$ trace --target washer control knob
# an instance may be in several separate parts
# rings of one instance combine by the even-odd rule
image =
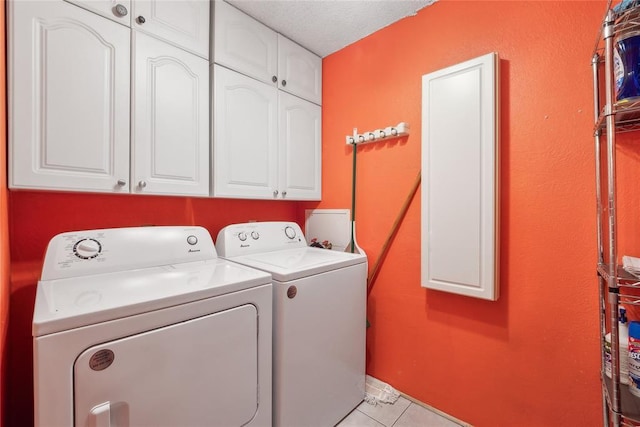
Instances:
[[[189,235],[187,238],[187,243],[190,245],[194,245],[198,243],[198,241],[197,237],[193,235]]]
[[[290,226],[286,226],[284,230],[286,236],[290,239],[294,239],[296,236],[296,232],[294,228]]]
[[[74,244],[73,248],[73,252],[78,258],[85,259],[89,259],[96,258],[101,252],[102,248],[100,242],[94,239],[89,238],[85,238],[80,240]]]
[[[258,232],[256,231],[252,231],[251,233],[251,237],[255,240],[259,239],[260,236]]]
[[[240,241],[246,241],[247,239],[247,234],[244,232],[240,232],[239,234],[238,232],[238,237]]]

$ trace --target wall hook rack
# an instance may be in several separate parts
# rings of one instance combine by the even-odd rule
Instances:
[[[409,135],[409,124],[402,122],[395,126],[390,126],[383,129],[378,129],[362,133],[358,133],[357,128],[354,128],[353,135],[346,135],[346,145],[357,145],[371,143],[405,136]]]

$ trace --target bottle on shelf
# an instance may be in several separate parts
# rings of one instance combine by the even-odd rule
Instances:
[[[629,353],[630,349],[629,338],[630,336],[629,325],[625,306],[618,306],[618,339],[620,367],[620,382],[623,384],[629,384],[629,368],[630,364]],[[605,335],[605,374],[611,379],[612,373],[611,332]],[[638,324],[637,347],[638,357],[640,357],[640,322],[631,322]],[[638,379],[640,387],[640,358],[638,361]],[[640,388],[637,393],[640,397]]]
[[[636,321],[632,321],[629,325],[629,351],[628,355],[629,367],[629,390],[631,394],[640,397],[640,322]]]

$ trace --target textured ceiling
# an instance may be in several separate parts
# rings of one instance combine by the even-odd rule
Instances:
[[[433,3],[436,0],[226,0],[231,4],[275,30],[322,57],[326,56],[364,37],[407,16],[413,15],[419,10]]]

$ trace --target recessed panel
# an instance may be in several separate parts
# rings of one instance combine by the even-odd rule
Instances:
[[[75,427],[100,425],[100,421],[110,420],[111,425],[171,427],[180,426],[220,426],[243,425],[250,421],[256,413],[258,404],[257,313],[255,306],[248,304],[236,308],[106,343],[89,348],[78,357],[74,365]]]
[[[497,55],[493,53],[422,76],[423,87],[422,214],[422,252],[421,256],[422,286],[433,289],[493,300],[498,298],[498,208],[499,192],[497,120]]]

